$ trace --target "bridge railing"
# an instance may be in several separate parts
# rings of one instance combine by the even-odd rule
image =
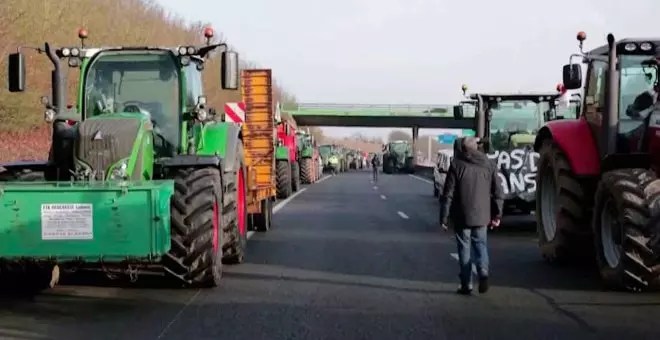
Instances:
[[[450,117],[453,113],[452,109],[453,105],[441,104],[349,104],[327,103],[298,103],[295,107],[283,108],[286,111],[332,112],[338,114],[344,113],[348,114],[353,113],[381,115],[385,114],[390,115],[425,114],[429,116],[446,115]]]

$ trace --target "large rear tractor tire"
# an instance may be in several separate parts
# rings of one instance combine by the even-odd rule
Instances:
[[[224,174],[228,179],[225,184],[225,208],[223,216],[222,226],[230,237],[227,247],[223,249],[223,262],[226,264],[238,264],[243,263],[247,246],[247,206],[246,202],[247,192],[246,177],[247,173],[243,160],[243,148],[239,144],[239,147],[234,164],[238,165],[237,170],[231,173]]]
[[[288,161],[278,160],[276,163],[276,190],[277,198],[284,199],[292,195],[292,176],[291,167]]]
[[[273,201],[270,197],[261,201],[261,212],[253,215],[253,229],[258,232],[267,232],[271,229],[272,225],[273,209]]]
[[[656,180],[655,174],[651,171],[644,169],[620,169],[608,172],[603,175],[596,193],[593,222],[592,227],[594,232],[597,264],[603,281],[608,287],[619,290],[638,291],[658,290],[660,286],[660,263],[654,253],[646,244],[650,238],[650,232],[647,228],[650,216],[648,198],[657,195],[660,191],[660,186],[651,184]]]
[[[200,287],[213,287],[219,284],[222,274],[222,265],[223,249],[227,248],[231,239],[231,229],[236,225],[229,222],[236,218],[234,202],[231,198],[233,193],[225,191],[230,187],[224,185],[223,177],[219,169],[212,167],[204,168],[191,168],[179,170],[174,177],[175,183],[175,191],[171,201],[171,249],[163,259],[164,270],[171,276],[187,286]]]
[[[302,163],[300,169],[300,178],[302,183],[305,184],[311,184],[315,182],[316,181],[315,174],[316,176],[313,166],[313,160],[310,158],[304,158],[303,160],[302,158]]]
[[[553,141],[549,139],[544,141],[541,151],[537,176],[536,207],[537,230],[541,255],[550,263],[566,263],[576,260],[582,260],[593,254],[592,250],[591,233],[588,227],[591,223],[590,202],[589,198],[591,191],[573,175],[572,170],[566,157]]]
[[[291,163],[291,168],[292,180],[291,182],[292,192],[297,192],[300,188],[300,167],[298,161]]]

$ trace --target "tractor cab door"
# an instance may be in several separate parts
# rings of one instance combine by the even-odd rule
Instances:
[[[602,117],[605,113],[606,98],[605,94],[605,90],[607,78],[607,63],[600,60],[592,60],[588,67],[587,74],[587,78],[585,86],[585,91],[583,116],[589,127],[593,138],[602,158],[604,154],[601,131],[602,129]]]

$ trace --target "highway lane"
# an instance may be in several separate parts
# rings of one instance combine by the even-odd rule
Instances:
[[[371,184],[369,172],[344,173],[313,185],[278,209],[273,231],[251,236],[245,265],[227,267],[223,285],[213,290],[130,289],[97,287],[61,286],[30,301],[15,299],[0,302],[0,338],[5,339],[422,339],[553,339],[657,339],[660,334],[655,327],[660,297],[648,294],[640,295],[603,292],[591,272],[585,269],[558,270],[545,265],[537,253],[534,233],[519,230],[491,233],[493,288],[487,295],[467,297],[456,295],[457,270],[454,241],[450,233],[437,230],[437,202],[433,199],[430,184],[406,175],[382,175],[377,185]]]

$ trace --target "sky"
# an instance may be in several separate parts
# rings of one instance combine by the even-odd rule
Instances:
[[[553,91],[561,79],[561,68],[577,50],[576,34],[579,30],[588,33],[585,49],[604,45],[606,34],[613,32],[616,38],[658,36],[657,25],[660,0],[557,0],[550,2],[523,0],[483,0],[461,1],[431,0],[204,0],[158,0],[163,6],[188,20],[210,22],[215,30],[223,33],[244,58],[257,62],[258,66],[271,68],[278,81],[302,103],[423,104],[452,104],[462,100],[461,85],[466,83],[471,91],[491,92],[524,91]],[[346,136],[358,131],[367,135],[386,137],[389,129],[337,128],[323,128],[326,133],[335,136]],[[422,129],[421,135],[439,132]]]

